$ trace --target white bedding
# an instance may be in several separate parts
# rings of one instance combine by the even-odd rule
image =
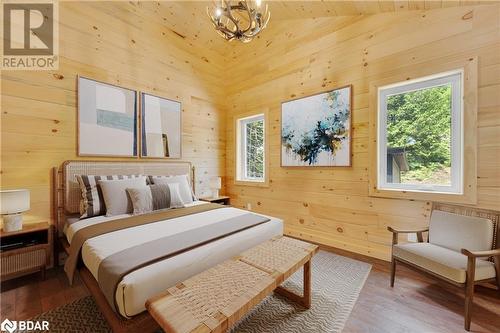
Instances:
[[[145,310],[145,300],[186,279],[242,252],[264,241],[283,233],[283,225],[280,219],[269,217],[271,221],[243,231],[173,257],[139,269],[125,276],[118,286],[115,296],[120,314],[127,317],[131,317]],[[108,256],[124,249],[138,244],[199,227],[247,213],[243,210],[229,207],[158,222],[105,234],[88,240],[83,246],[82,253],[83,262],[97,280],[98,266],[102,260]],[[130,216],[126,214],[112,217],[101,216],[74,222],[66,228],[66,235],[69,244],[76,231],[90,224],[101,223],[115,219]],[[204,204],[202,201],[196,201],[192,205]]]

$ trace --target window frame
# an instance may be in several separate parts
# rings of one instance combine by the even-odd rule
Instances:
[[[236,133],[235,148],[235,177],[234,179],[236,184],[241,185],[266,186],[268,185],[268,137],[267,112],[260,112],[246,115],[241,115],[235,118]],[[263,177],[259,178],[247,177],[247,156],[246,133],[246,125],[255,121],[263,121],[263,143],[264,147],[263,162]]]
[[[464,87],[463,81],[464,75],[464,69],[459,69],[418,78],[413,80],[399,82],[384,86],[378,87],[377,130],[377,189],[384,190],[402,190],[415,192],[434,193],[452,194],[461,195],[464,193],[463,184],[463,164],[464,156],[463,152],[464,140],[464,125],[463,127],[464,111],[463,101]],[[450,141],[451,167],[451,185],[427,184],[415,184],[391,183],[387,182],[387,98],[394,95],[442,86],[447,84],[451,84],[451,136]]]
[[[368,178],[368,193],[369,197],[381,198],[402,199],[414,201],[416,205],[420,205],[419,201],[425,201],[427,205],[431,205],[432,201],[439,202],[446,202],[460,204],[477,204],[478,200],[478,160],[477,156],[478,146],[478,56],[449,59],[439,59],[442,60],[408,65],[395,68],[390,76],[379,78],[374,77],[369,83],[368,110],[368,164],[366,169]],[[464,153],[463,166],[463,194],[400,190],[387,190],[378,188],[378,134],[378,88],[396,83],[424,77],[455,70],[463,68],[463,149]]]

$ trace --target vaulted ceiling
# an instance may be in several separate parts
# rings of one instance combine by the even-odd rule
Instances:
[[[276,21],[311,18],[370,15],[382,13],[415,10],[426,10],[457,6],[484,4],[491,3],[491,1],[416,0],[380,0],[358,1],[279,1],[262,1],[268,4],[271,13],[270,26]],[[206,8],[213,5],[213,1],[161,1],[159,2],[141,2],[137,5],[148,8],[161,17],[165,24],[182,38],[217,52],[224,53],[238,42],[228,43],[215,33],[206,14]]]
[[[207,6],[213,6],[214,1],[138,1],[120,2],[120,5],[113,1],[97,2],[94,5],[104,11],[115,13],[131,22],[140,25],[143,20],[154,21],[163,25],[166,31],[158,32],[163,34],[168,33],[179,39],[179,43],[185,48],[191,48],[193,53],[199,53],[200,57],[210,62],[224,62],[224,59],[234,58],[240,52],[248,52],[248,44],[243,44],[237,41],[227,42],[216,33],[207,15]],[[491,3],[493,1],[486,1],[414,0],[396,1],[392,0],[350,1],[280,1],[264,0],[271,12],[271,18],[268,28],[258,37],[266,39],[271,30],[278,31],[289,30],[290,36],[299,33],[305,19],[317,21],[313,25],[317,24],[332,28],[336,25],[355,22],[365,16],[375,14],[419,10],[423,11],[446,7],[472,5]],[[303,33],[314,34],[314,31],[308,31]],[[312,24],[308,23],[309,29]]]
[[[480,3],[487,3],[492,1],[462,1],[440,0],[381,0],[355,1],[269,1],[269,6],[276,19],[280,20],[284,19],[311,18],[335,16],[369,15],[387,12],[394,12],[410,10],[426,10],[447,7],[471,5],[476,5]]]

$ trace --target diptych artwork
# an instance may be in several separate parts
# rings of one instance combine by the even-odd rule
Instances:
[[[78,77],[78,131],[79,135],[78,140],[78,154],[81,156],[115,156],[132,157],[137,156],[137,96],[135,91],[104,83],[81,77]]]
[[[351,144],[351,87],[349,86],[323,93],[286,102],[282,104],[281,153],[281,166],[350,166]]]
[[[181,136],[182,132],[181,125],[181,103],[163,98],[142,93],[141,128],[141,156],[145,157],[166,158],[181,158]]]

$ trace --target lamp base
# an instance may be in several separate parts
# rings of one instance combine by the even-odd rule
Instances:
[[[3,216],[3,231],[5,232],[9,232],[18,231],[22,229],[23,222],[23,218],[21,213],[16,213],[18,214],[7,214]]]
[[[217,189],[212,189],[212,196],[214,199],[219,197],[219,190]]]

